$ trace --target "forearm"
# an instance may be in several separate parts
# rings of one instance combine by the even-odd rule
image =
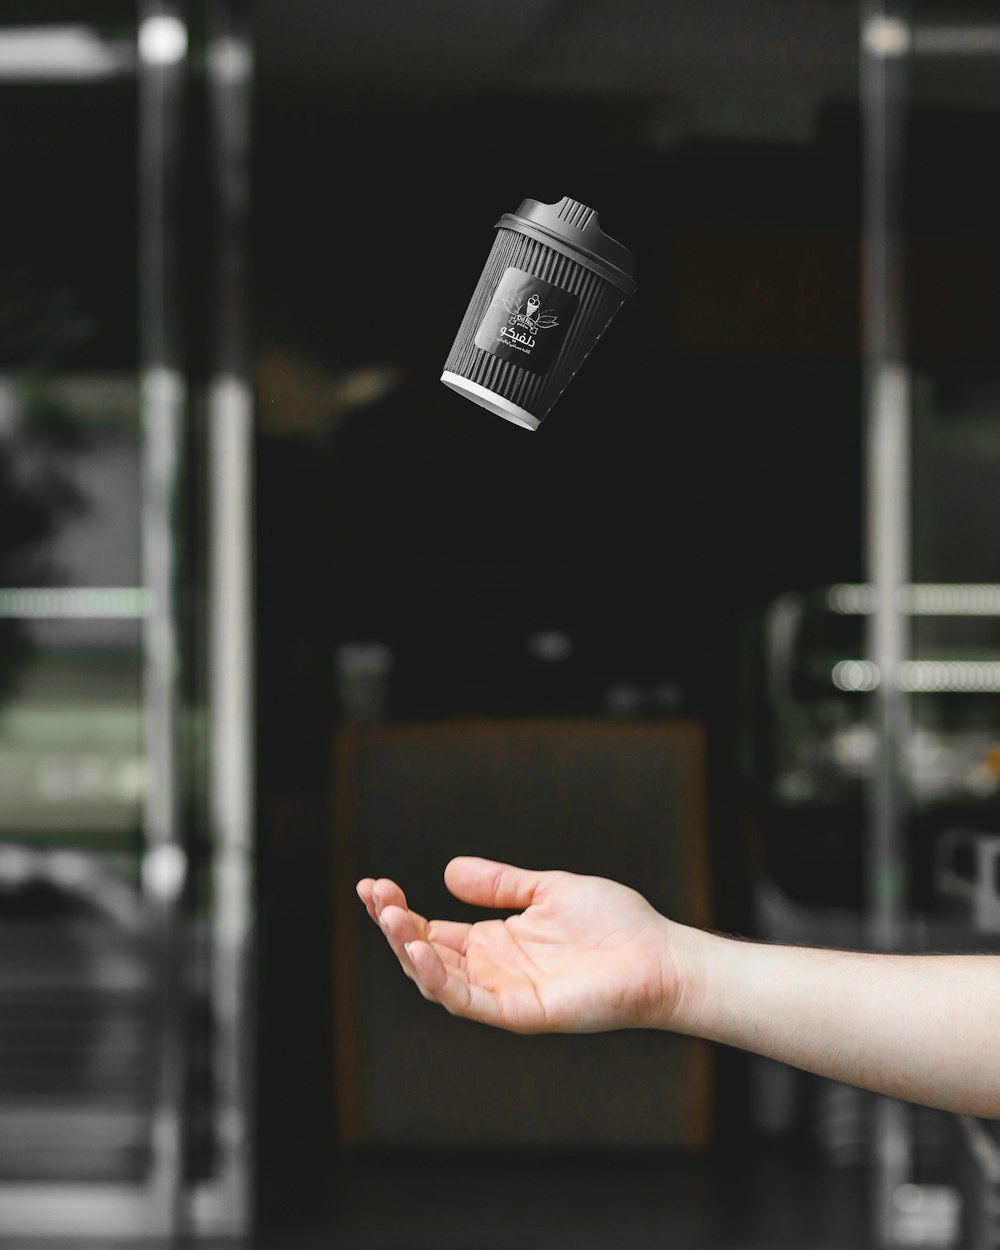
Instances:
[[[871,954],[745,942],[687,930],[687,967],[681,998],[667,1027],[764,1055],[821,1075],[903,1099],[983,1117],[1000,1117],[1000,956],[910,955]]]

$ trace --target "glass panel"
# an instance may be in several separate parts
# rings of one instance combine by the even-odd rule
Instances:
[[[1000,842],[1000,604],[1000,524],[996,508],[1000,465],[1000,360],[994,311],[1000,274],[997,223],[1000,218],[1000,183],[989,155],[1000,140],[1000,86],[995,77],[997,16],[992,6],[948,4],[945,0],[922,0],[917,55],[913,58],[906,166],[908,331],[915,368],[913,467],[913,568],[916,581],[984,586],[977,597],[966,594],[965,614],[950,611],[914,620],[913,656],[928,662],[914,677],[912,758],[922,766],[915,797],[923,802],[913,843],[914,891],[927,901],[932,914],[962,926],[975,948],[995,949],[1000,929],[1000,907],[990,868]]]
[[[0,30],[0,150],[5,176],[5,230],[0,241],[0,948],[0,1233],[72,1231],[77,1209],[98,1213],[102,1230],[169,1233],[181,1209],[228,1232],[245,1223],[245,949],[249,922],[249,747],[249,519],[241,490],[249,470],[250,393],[242,332],[246,140],[251,60],[244,5],[106,4],[60,3],[5,5]],[[12,1182],[139,1182],[130,1189],[79,1189],[68,1206],[41,1185],[13,1191]],[[223,729],[209,733],[206,690],[210,682]],[[215,524],[214,573],[208,575],[209,525]],[[219,646],[247,666],[219,666]],[[226,777],[212,791],[211,754]],[[208,635],[209,579],[217,630]]]
[[[140,884],[144,771],[141,680],[140,461],[136,364],[136,91],[128,66],[134,27],[133,5],[111,4],[94,24],[92,14],[62,12],[56,25],[35,6],[5,6],[1,61],[19,68],[0,77],[0,153],[5,171],[5,229],[0,246],[0,806],[0,937],[5,953],[0,990],[0,1180],[140,1180],[150,1171],[150,1123],[158,1070],[155,969]]]

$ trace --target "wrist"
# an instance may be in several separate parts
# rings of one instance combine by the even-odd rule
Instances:
[[[667,920],[661,952],[661,985],[665,987],[652,1027],[679,1033],[703,1036],[713,967],[723,954],[720,947],[727,940],[706,931]]]

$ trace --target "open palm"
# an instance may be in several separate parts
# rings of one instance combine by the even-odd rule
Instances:
[[[442,920],[429,921],[410,909],[402,890],[393,880],[364,878],[356,890],[373,918],[380,926],[405,971],[427,998],[438,1002],[454,1014],[518,1032],[588,1032],[660,1024],[672,1017],[679,993],[678,975],[670,952],[679,927],[662,916],[637,892],[613,881],[563,872],[535,872],[479,858],[461,857],[448,863],[444,882],[455,896],[473,905],[519,911],[516,915],[469,924]]]

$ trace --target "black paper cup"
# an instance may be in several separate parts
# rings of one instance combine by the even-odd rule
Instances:
[[[516,214],[505,214],[498,223],[494,244],[444,366],[441,381],[479,405],[525,428],[536,429],[582,364],[618,310],[635,293],[634,258],[628,250],[602,231],[597,212],[576,201],[565,197],[553,205],[525,199]]]

